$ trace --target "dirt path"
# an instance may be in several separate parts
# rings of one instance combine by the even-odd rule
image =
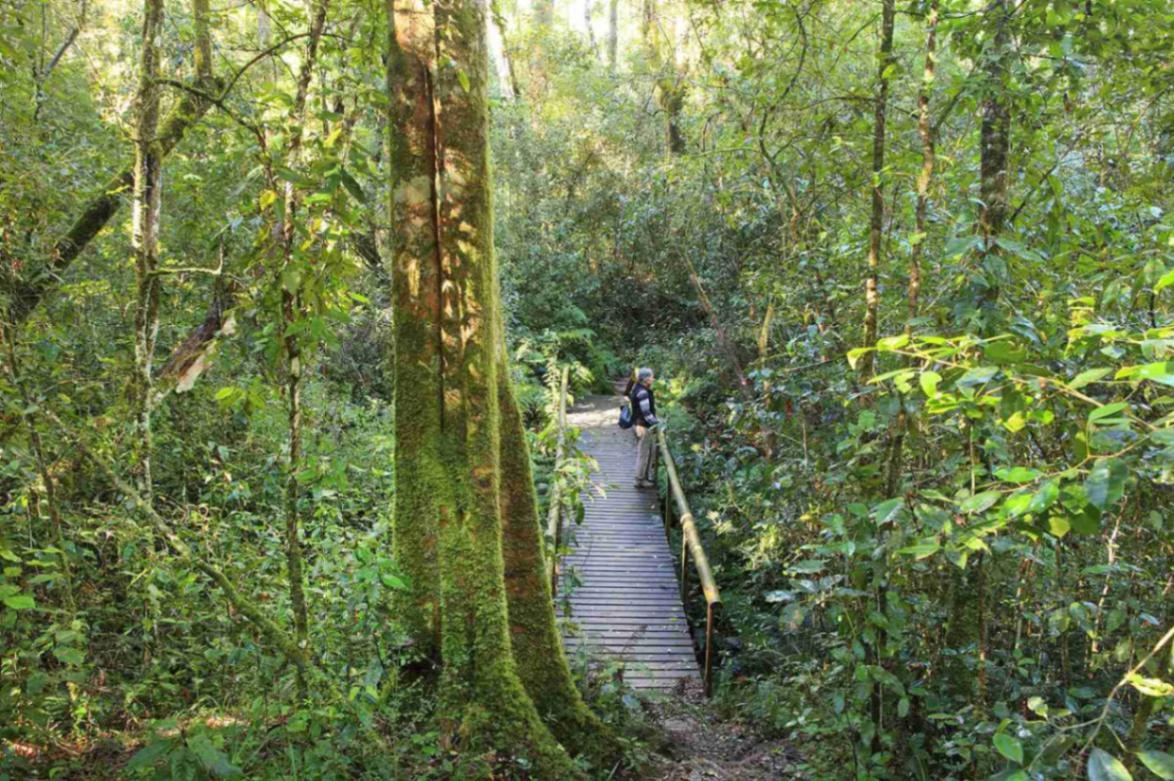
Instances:
[[[798,756],[783,740],[765,741],[759,739],[744,725],[720,719],[697,685],[681,694],[663,697],[649,703],[648,707],[652,721],[663,731],[663,743],[653,762],[638,779],[642,781],[777,781],[810,778],[797,770]]]

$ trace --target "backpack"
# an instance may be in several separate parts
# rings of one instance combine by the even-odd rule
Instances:
[[[621,405],[619,416],[618,424],[621,429],[630,429],[634,422],[630,403],[625,403]]]
[[[631,406],[631,392],[635,384],[634,375],[628,378],[627,386],[624,391],[624,397],[619,414],[618,425],[621,429],[630,429],[634,424],[634,419]]]

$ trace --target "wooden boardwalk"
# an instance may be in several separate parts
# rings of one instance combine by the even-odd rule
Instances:
[[[622,662],[624,682],[638,690],[672,690],[686,681],[700,681],[699,669],[681,600],[675,564],[666,539],[655,489],[635,489],[633,475],[635,447],[632,432],[619,429],[616,423],[620,397],[588,396],[568,412],[568,423],[583,430],[579,446],[599,463],[593,478],[593,484],[604,491],[585,498],[585,516],[582,525],[568,524],[564,532],[570,551],[561,561],[559,595],[570,593],[570,620],[564,627],[564,644],[569,654],[584,649],[595,662]]]

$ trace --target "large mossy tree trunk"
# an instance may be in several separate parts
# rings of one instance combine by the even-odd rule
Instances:
[[[521,423],[509,388],[493,245],[488,152],[486,10],[483,2],[392,0],[390,53],[393,266],[396,469],[394,528],[396,557],[413,584],[404,619],[419,648],[440,664],[441,723],[447,740],[462,753],[464,776],[489,775],[505,757],[524,757],[535,778],[574,778],[578,773],[540,716],[548,717],[560,736],[576,739],[576,747],[597,743],[602,731],[575,694],[554,629],[553,607],[544,584],[542,552]]]

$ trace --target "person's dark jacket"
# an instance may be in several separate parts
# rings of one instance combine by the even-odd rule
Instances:
[[[637,384],[631,394],[633,418],[633,424],[651,428],[659,423],[656,413],[654,394],[651,389],[641,384]]]

